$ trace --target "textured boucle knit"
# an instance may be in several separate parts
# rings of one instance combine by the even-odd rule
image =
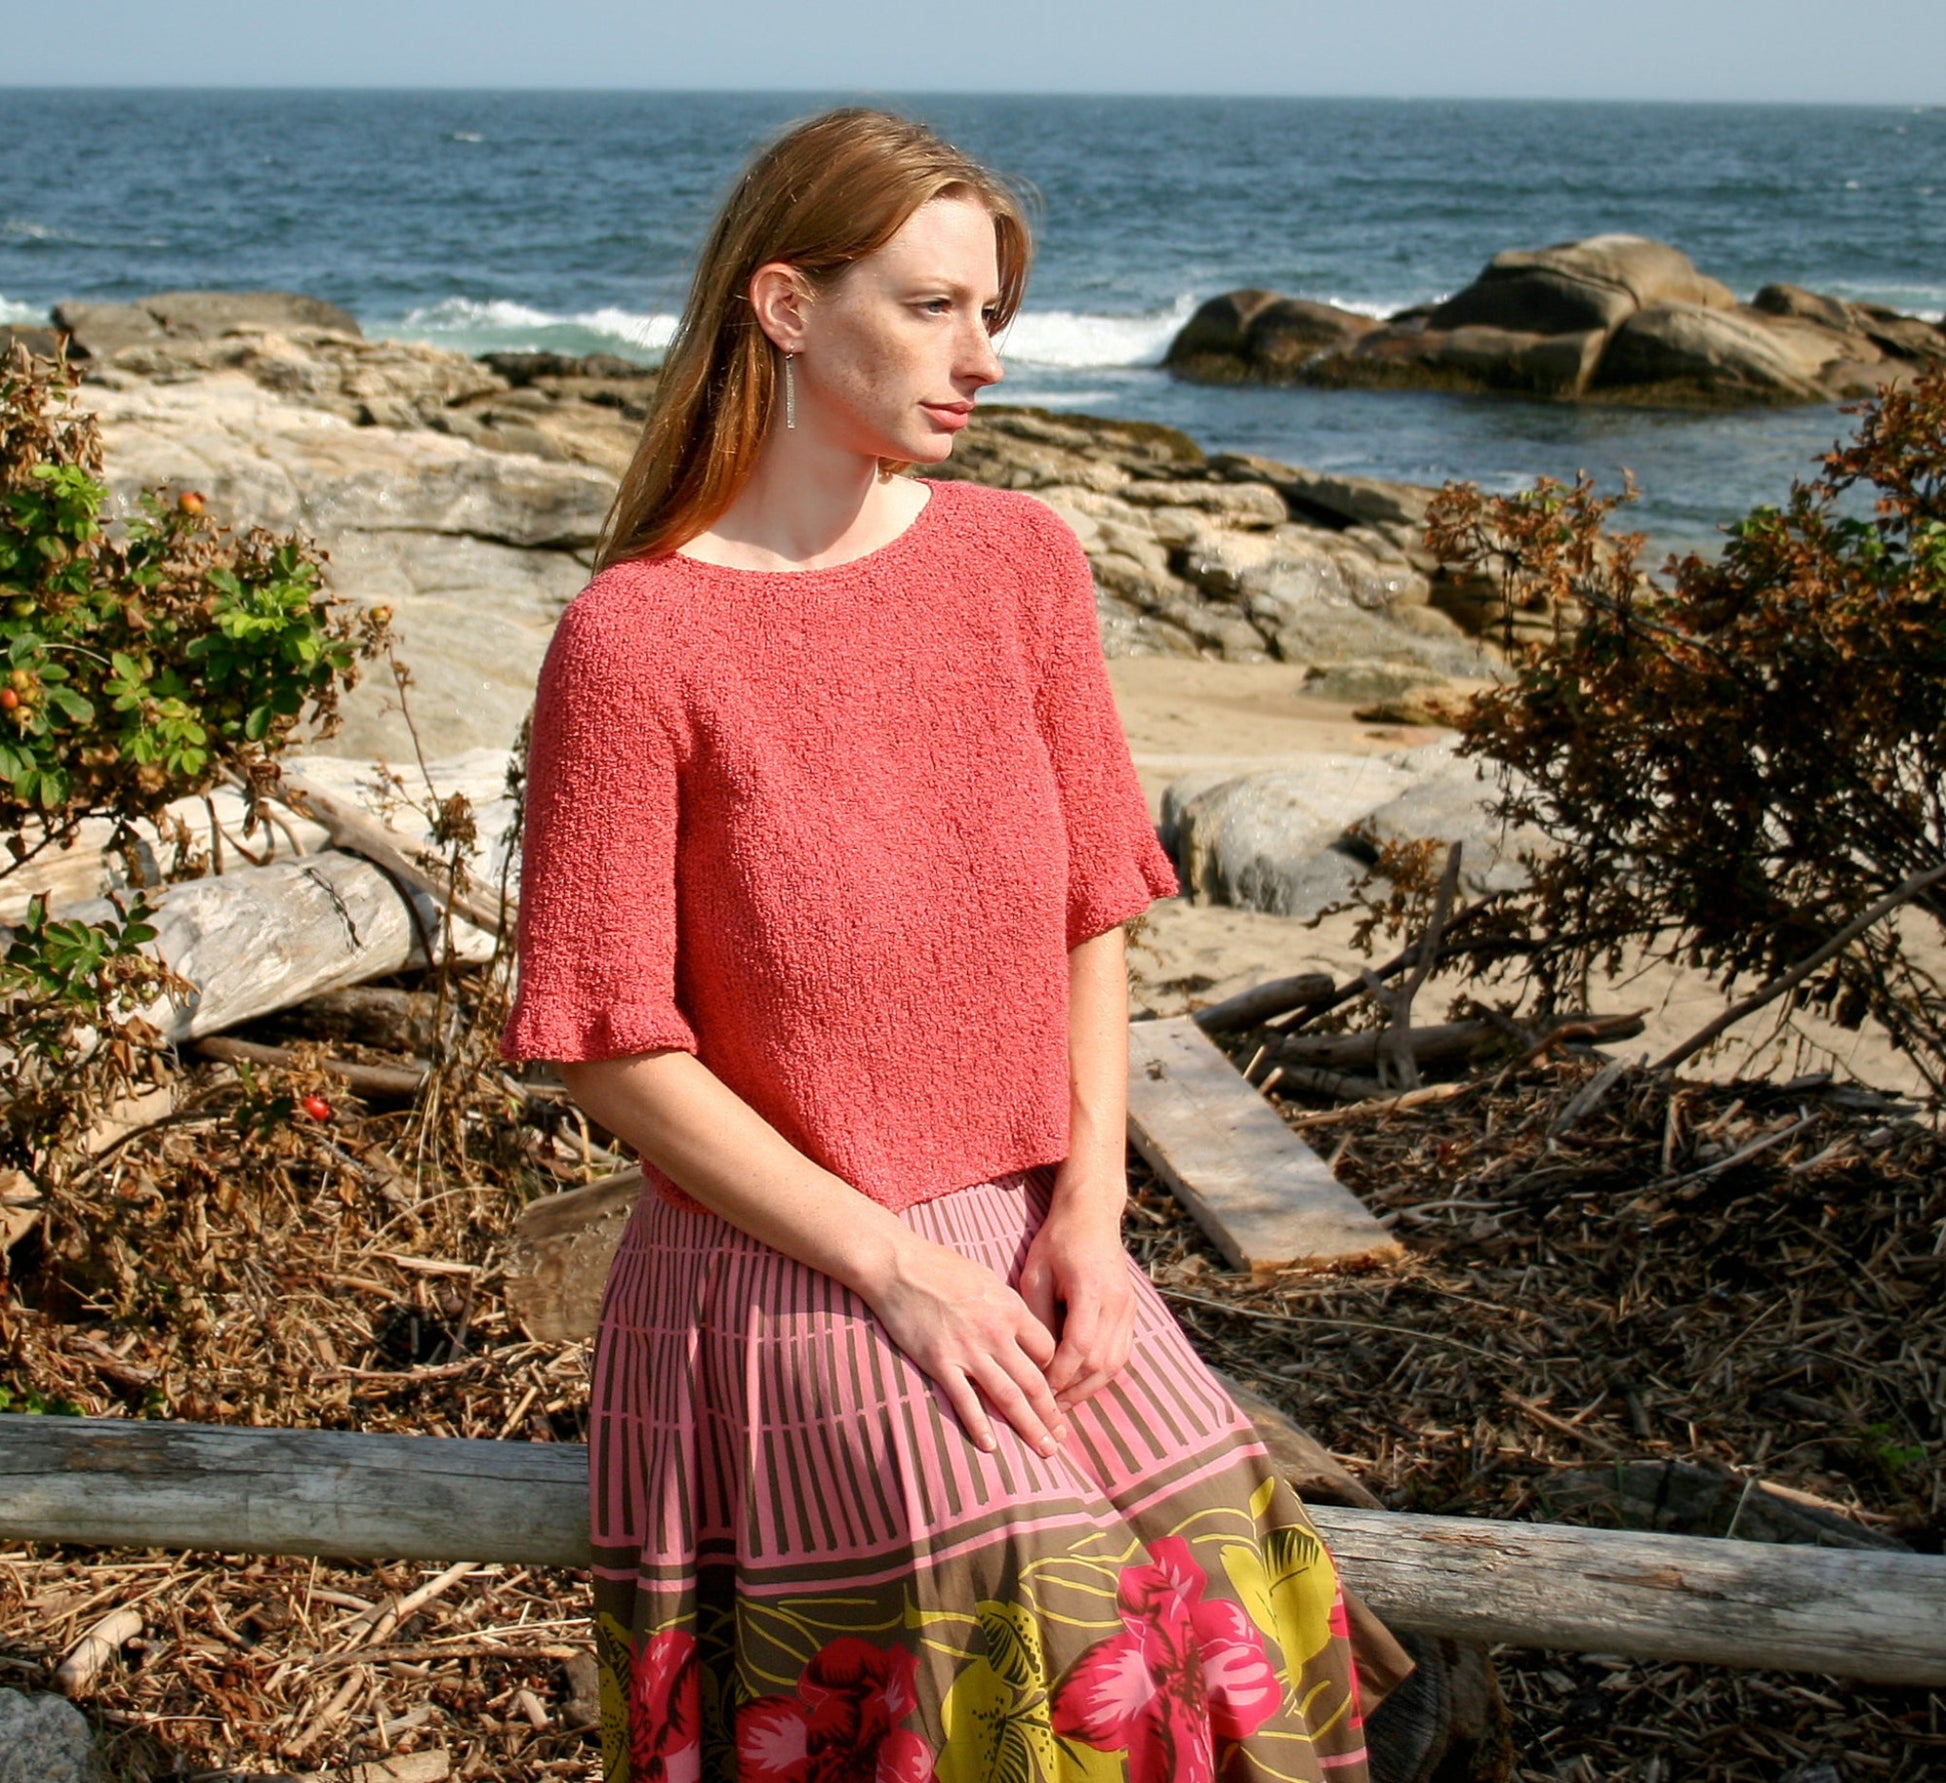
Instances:
[[[1067,950],[1180,890],[1149,816],[1117,713],[1098,634],[1091,568],[1071,529],[1031,495],[923,478],[931,496],[904,532],[878,550],[839,566],[792,573],[731,569],[678,555],[609,565],[566,609],[541,670],[531,745],[515,1007],[501,1043],[509,1059],[593,1060],[673,1047],[693,1052],[796,1148],[893,1210],[1066,1155],[1069,1139]],[[698,1203],[646,1162],[645,1178],[678,1207]]]

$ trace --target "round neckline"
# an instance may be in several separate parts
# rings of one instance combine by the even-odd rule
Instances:
[[[872,550],[834,564],[790,570],[752,568],[719,564],[690,556],[678,549],[670,555],[688,568],[740,577],[761,577],[799,581],[822,576],[835,576],[873,566],[895,553],[926,528],[929,519],[940,505],[942,480],[915,476],[911,480],[925,485],[929,491],[927,500],[900,532]]]

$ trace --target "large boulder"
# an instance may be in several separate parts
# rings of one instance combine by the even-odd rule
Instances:
[[[1194,900],[1229,904],[1285,916],[1308,917],[1339,897],[1362,875],[1359,866],[1333,848],[1348,826],[1410,786],[1411,776],[1378,756],[1322,755],[1305,759],[1301,766],[1236,776],[1184,777],[1165,793],[1163,833],[1172,840],[1182,883]]]
[[[329,553],[328,580],[334,592],[362,604],[394,607],[404,658],[414,670],[413,711],[427,748],[441,752],[510,744],[530,701],[534,678],[559,611],[588,578],[586,556],[613,494],[611,478],[589,467],[490,450],[436,431],[364,425],[277,395],[232,372],[188,381],[83,389],[102,423],[113,512],[126,515],[146,488],[199,489],[226,525],[308,533]],[[410,760],[412,747],[387,676],[371,676],[345,701],[346,728],[333,746],[345,753]]]
[[[1785,283],[1771,283],[1758,290],[1748,310],[1781,321],[1812,325],[1835,333],[1843,343],[1841,359],[1867,365],[1880,358],[1906,359],[1921,364],[1946,361],[1946,329],[1915,316],[1906,316],[1883,306],[1852,302]]]
[[[1421,529],[1436,488],[1357,475],[1313,471],[1253,454],[1225,453],[1210,458],[1211,469],[1221,475],[1268,484],[1282,495],[1293,516],[1338,530],[1356,526]]]
[[[1724,285],[1699,273],[1686,254],[1666,244],[1630,234],[1607,234],[1533,251],[1506,251],[1495,256],[1475,282],[1432,310],[1427,327],[1442,332],[1476,325],[1529,334],[1571,334],[1616,328],[1642,308],[1664,303],[1684,303],[1706,308],[1731,308],[1736,300]]]
[[[42,1693],[29,1694],[0,1686],[0,1783],[98,1783],[103,1774],[88,1722],[76,1707],[59,1696]]]
[[[1373,318],[1318,302],[1285,296],[1257,288],[1246,288],[1218,295],[1202,304],[1173,339],[1163,361],[1172,374],[1190,381],[1222,383],[1250,382],[1281,383],[1299,382],[1304,365],[1318,354],[1341,349],[1379,326]]]
[[[1515,331],[1487,325],[1463,325],[1448,329],[1412,322],[1392,324],[1366,334],[1345,348],[1322,354],[1305,363],[1305,382],[1327,387],[1441,389],[1468,392],[1491,392],[1573,399],[1584,393],[1606,337],[1599,328],[1575,332]]]
[[[1455,756],[1450,740],[1417,752],[1400,764],[1409,772],[1424,771],[1425,777],[1416,780],[1393,799],[1362,816],[1337,843],[1338,850],[1364,863],[1375,863],[1386,845],[1426,843],[1443,849],[1454,842],[1461,843],[1461,887],[1469,896],[1520,888],[1529,876],[1520,856],[1549,853],[1546,836],[1529,826],[1510,826],[1492,817],[1486,808],[1499,797],[1500,789],[1475,761]]]
[[[1537,250],[1497,254],[1475,282],[1440,304],[1398,312],[1385,322],[1252,287],[1226,293],[1203,304],[1174,340],[1164,361],[1178,376],[1205,381],[1295,383],[1332,388],[1390,388],[1502,394],[1563,400],[1588,398],[1679,404],[1824,401],[1871,393],[1880,383],[1905,381],[1923,366],[1946,361],[1946,325],[1781,284],[1767,285],[1747,307],[1670,245],[1633,235],[1608,234]]]
[[[1838,359],[1844,338],[1816,324],[1793,319],[1771,322],[1759,314],[1667,302],[1637,312],[1616,331],[1595,370],[1592,389],[1613,393],[1633,392],[1663,400],[1803,402],[1821,401],[1826,393],[1819,379]]]

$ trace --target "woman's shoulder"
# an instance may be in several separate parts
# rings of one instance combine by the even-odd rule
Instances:
[[[666,673],[684,634],[682,559],[669,557],[658,559],[621,559],[602,567],[568,603],[557,622],[549,650],[555,673],[578,681],[629,682]]]
[[[600,568],[568,603],[558,622],[558,629],[579,640],[621,643],[637,648],[680,629],[686,611],[692,616],[700,592],[686,560],[674,553],[655,558],[617,559]]]
[[[945,495],[958,534],[976,536],[983,549],[996,551],[1004,556],[1025,555],[1037,565],[1045,565],[1050,553],[1061,555],[1080,551],[1079,541],[1072,527],[1053,506],[1029,491],[997,487],[955,478],[935,481],[936,496]]]

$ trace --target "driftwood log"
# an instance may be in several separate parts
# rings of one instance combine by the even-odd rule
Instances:
[[[1505,1045],[1506,1029],[1486,1020],[1464,1020],[1409,1029],[1393,1040],[1394,1030],[1371,1030],[1342,1034],[1288,1036],[1277,1043],[1273,1056],[1288,1066],[1344,1073],[1373,1070],[1387,1041],[1406,1047],[1419,1067],[1462,1063],[1478,1048],[1495,1040]],[[1557,1016],[1536,1033],[1536,1040],[1556,1030],[1572,1029],[1576,1038],[1602,1042],[1633,1038],[1644,1030],[1640,1013]]]
[[[196,988],[185,1004],[162,1000],[144,1015],[167,1039],[179,1042],[203,1037],[306,1000],[317,993],[427,963],[426,942],[437,944],[443,918],[430,896],[407,892],[377,867],[355,856],[329,850],[297,861],[177,884],[152,895],[158,940],[149,947]],[[490,935],[455,924],[455,951],[463,958],[486,959],[493,949]],[[63,917],[94,921],[113,919],[114,908],[104,900],[64,909]]]
[[[1273,1018],[1332,998],[1337,986],[1329,974],[1312,972],[1290,976],[1258,984],[1221,1001],[1193,1011],[1195,1021],[1206,1033],[1215,1034],[1261,1025]]]
[[[192,1041],[317,996],[428,961],[427,947],[439,947],[444,914],[432,893],[359,855],[326,848],[266,865],[241,867],[151,892],[158,939],[150,948],[196,988],[185,1005],[162,1001],[144,1013],[167,1040]],[[474,806],[483,863],[496,860],[512,817],[505,793],[506,752],[478,751],[428,769],[439,794],[464,793]],[[350,835],[366,769],[358,763],[312,758],[301,776]],[[425,847],[426,819],[408,808],[394,831],[366,812],[363,828],[392,838],[372,852],[409,855]],[[493,952],[492,934],[457,917],[453,925],[453,950],[463,959],[484,960]],[[62,917],[100,922],[115,915],[106,898],[61,906]],[[308,845],[325,832],[305,822],[291,832]],[[237,867],[234,846],[224,864]]]
[[[1946,1560],[1936,1557],[1390,1513],[1319,1505],[1312,1514],[1351,1583],[1393,1628],[1535,1647],[1825,1673],[1887,1683],[1946,1685]],[[0,1415],[0,1538],[26,1540],[364,1558],[491,1561],[575,1567],[588,1565],[586,1449],[565,1445],[11,1415]]]

